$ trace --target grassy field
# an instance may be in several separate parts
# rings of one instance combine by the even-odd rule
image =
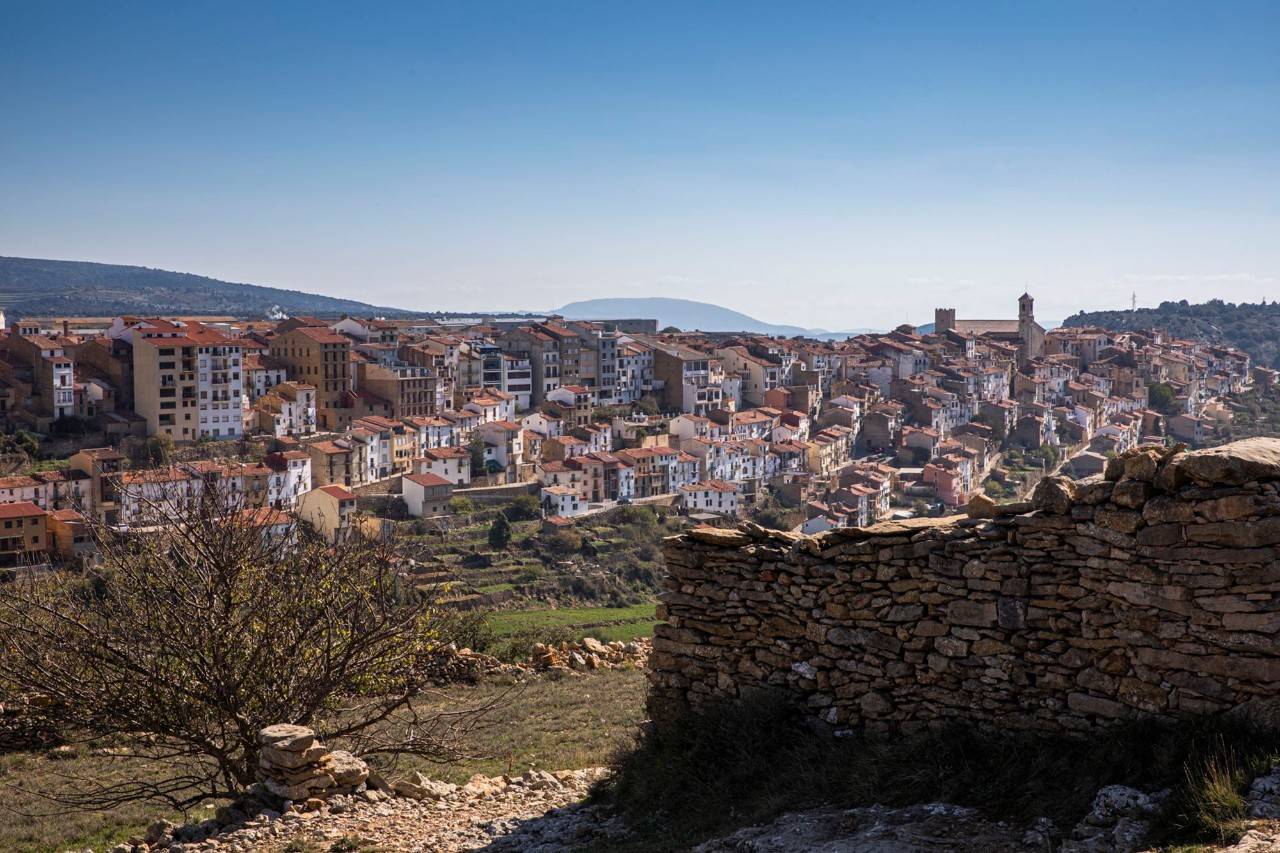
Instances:
[[[618,750],[631,744],[644,713],[645,677],[639,670],[611,670],[560,679],[540,678],[516,689],[495,684],[450,688],[436,702],[442,710],[482,706],[495,699],[501,700],[469,734],[463,745],[469,757],[454,765],[433,764],[419,759],[406,761],[386,774],[393,779],[415,768],[435,778],[462,783],[473,774],[521,773],[528,769],[572,769],[607,764]],[[147,824],[158,817],[181,818],[156,805],[137,804],[107,812],[79,812],[62,815],[31,816],[31,812],[50,809],[35,793],[55,793],[67,784],[64,775],[87,775],[103,781],[133,777],[140,768],[115,759],[82,752],[77,758],[54,761],[39,753],[16,753],[0,756],[0,850],[27,853],[45,853],[90,847],[100,851],[144,830]],[[197,809],[188,816],[197,819],[211,816],[213,809]]]

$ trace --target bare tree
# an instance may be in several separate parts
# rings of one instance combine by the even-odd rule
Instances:
[[[128,756],[146,762],[152,770],[125,784],[79,786],[66,805],[103,807],[146,797],[183,809],[210,797],[235,796],[254,780],[258,757],[256,731],[283,721],[313,726],[327,743],[367,755],[413,754],[444,760],[457,757],[457,737],[477,719],[477,708],[444,714],[427,710],[432,660],[449,640],[453,619],[426,594],[403,582],[404,557],[391,543],[367,540],[356,532],[331,545],[288,514],[268,509],[243,509],[241,498],[209,487],[198,495],[136,494],[135,524],[127,532],[90,521],[102,560],[80,574],[24,575],[0,587],[0,687],[52,699],[63,725],[87,739],[118,738],[130,744]],[[156,776],[157,762],[170,772]]]

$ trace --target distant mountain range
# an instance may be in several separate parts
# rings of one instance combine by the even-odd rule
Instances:
[[[77,261],[0,257],[0,306],[13,318],[36,316],[113,316],[123,314],[174,315],[288,316],[315,314],[325,316],[346,314],[383,317],[438,316],[446,312],[414,311],[292,290],[225,281],[199,275],[144,267]],[[660,329],[671,325],[684,330],[743,332],[790,337],[798,335],[837,340],[876,329],[858,329],[839,332],[766,322],[718,305],[690,300],[654,297],[596,299],[571,303],[555,311],[570,319],[656,318]]]
[[[0,306],[12,316],[110,316],[122,314],[194,314],[250,316],[322,314],[327,315],[350,314],[393,317],[421,313],[371,305],[359,301],[242,283],[234,283],[192,274],[143,267],[71,261],[0,257]]]
[[[568,319],[592,320],[634,318],[657,318],[659,329],[671,326],[687,331],[697,330],[709,332],[748,332],[758,334],[790,337],[798,335],[827,339],[843,339],[853,335],[876,331],[872,329],[860,329],[838,332],[765,322],[742,313],[715,304],[676,298],[650,297],[646,298],[601,298],[570,303],[554,311]]]

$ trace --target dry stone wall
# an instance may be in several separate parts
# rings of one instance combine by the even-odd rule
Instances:
[[[744,525],[735,530],[696,529],[666,542],[667,576],[650,665],[650,713],[658,720],[675,718],[691,708],[765,688],[784,689],[833,726],[899,730],[952,718],[1047,730],[1085,730],[1139,715],[1167,717],[1219,712],[1280,694],[1280,439],[1253,439],[1203,452],[1143,448],[1110,461],[1105,477],[1077,483],[1053,476],[1041,482],[1031,503],[1001,507],[977,500],[967,516],[892,522],[865,529],[836,530],[809,537]]]

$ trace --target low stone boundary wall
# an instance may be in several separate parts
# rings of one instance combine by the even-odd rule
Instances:
[[[1082,730],[1141,715],[1168,717],[1215,712],[1280,696],[1280,439],[1253,439],[1194,454],[1144,448],[1110,462],[1106,478],[1077,483],[1054,476],[1041,482],[1031,503],[1002,508],[975,500],[973,518],[922,519],[804,536],[743,525],[735,530],[700,528],[666,541],[667,572],[651,662],[650,714],[668,720],[697,706],[767,688],[784,690],[833,726],[897,730],[953,719],[1048,730]]]

